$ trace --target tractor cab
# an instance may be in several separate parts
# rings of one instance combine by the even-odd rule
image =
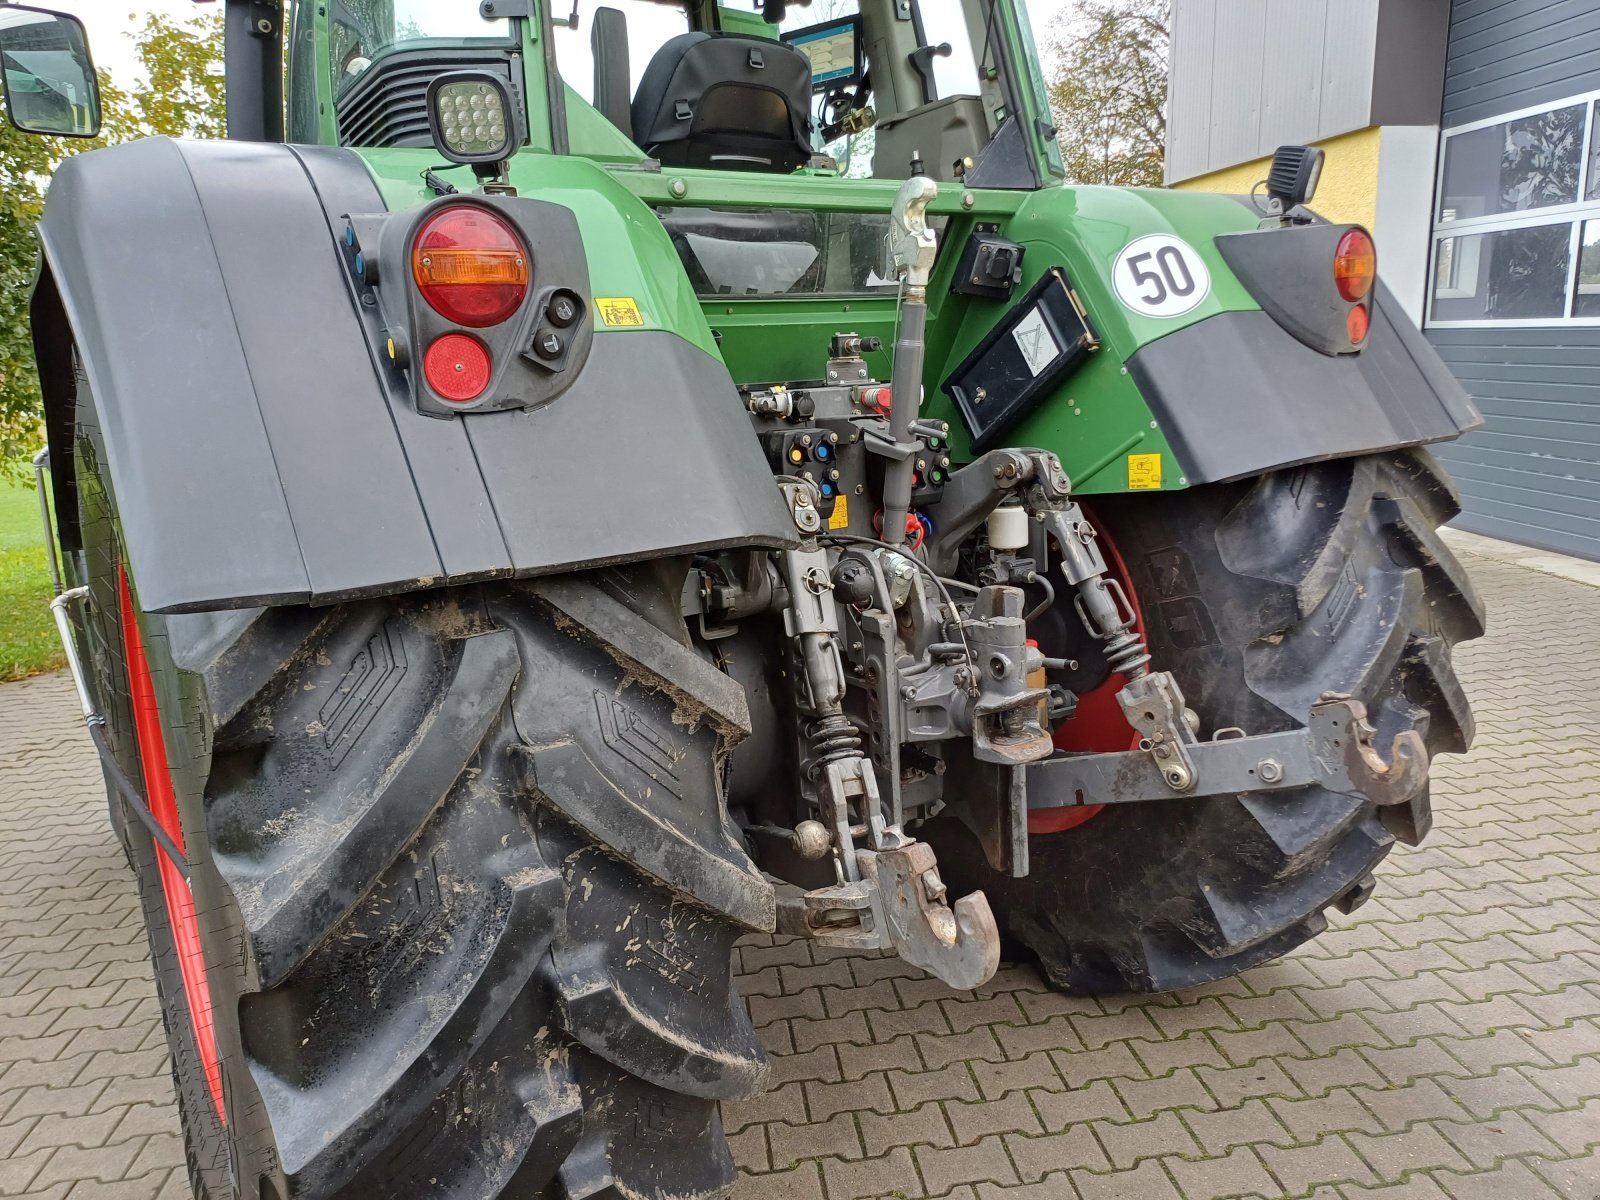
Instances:
[[[373,147],[429,145],[425,116],[417,103],[430,75],[476,68],[502,76],[514,91],[519,146],[553,149],[612,163],[824,177],[902,179],[914,173],[986,187],[1030,188],[1061,173],[1024,11],[1014,0],[765,0],[754,9],[704,1],[608,0],[591,8],[579,0],[566,13],[495,1],[477,7],[438,0],[396,0],[378,5],[338,0],[326,5],[297,4],[290,18],[288,140]]]
[[[832,335],[845,330],[892,342],[898,289],[884,253],[898,185],[915,174],[942,185],[928,212],[957,257],[977,226],[993,230],[1063,170],[1023,0],[559,0],[536,5],[528,0],[334,0],[296,3],[286,12],[287,103],[275,104],[271,71],[262,73],[262,128],[244,128],[255,108],[247,31],[233,41],[248,68],[229,71],[229,112],[246,114],[231,136],[356,148],[374,172],[392,209],[486,184],[561,202],[561,181],[570,182],[580,224],[601,222],[594,189],[642,201],[665,231],[679,268],[656,282],[701,309],[705,329],[738,384],[822,378]],[[933,334],[941,358],[989,331],[994,313],[966,326],[963,301],[945,305],[942,292],[933,302]],[[494,120],[439,109],[440,92],[476,81]],[[1021,257],[1007,248],[994,281],[1009,296]],[[592,260],[616,235],[584,229]],[[287,116],[282,134],[269,124],[280,108]],[[775,315],[793,336],[771,337]]]

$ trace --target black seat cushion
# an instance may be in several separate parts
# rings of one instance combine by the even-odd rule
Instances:
[[[640,82],[630,110],[634,141],[665,165],[789,172],[804,164],[811,156],[811,69],[805,54],[784,43],[746,35],[691,32],[672,38],[657,51]]]

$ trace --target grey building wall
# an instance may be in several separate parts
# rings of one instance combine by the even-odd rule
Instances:
[[[1169,184],[1271,154],[1280,144],[1313,142],[1373,125],[1432,125],[1437,123],[1449,0],[1173,0],[1166,177]]]
[[[1549,328],[1453,328],[1428,330],[1428,336],[1485,413],[1485,428],[1437,451],[1462,488],[1466,509],[1458,524],[1473,531],[1600,560],[1600,328],[1555,324]],[[1444,91],[1444,127],[1490,118],[1600,87],[1600,4],[1595,0],[1455,0],[1452,9]]]
[[[1456,0],[1451,7],[1442,124],[1447,127],[1484,119],[1600,87],[1600,4],[1595,0]]]
[[[1430,330],[1427,335],[1485,414],[1484,428],[1434,450],[1461,488],[1465,510],[1455,523],[1470,531],[1600,560],[1600,328],[1554,327],[1547,329],[1454,328]]]

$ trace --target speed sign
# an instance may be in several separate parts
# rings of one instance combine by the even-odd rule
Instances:
[[[1209,294],[1210,278],[1204,259],[1189,244],[1171,234],[1152,234],[1135,239],[1118,254],[1113,267],[1113,280],[1116,293],[1123,306],[1147,316],[1166,318],[1180,316],[1194,309]]]

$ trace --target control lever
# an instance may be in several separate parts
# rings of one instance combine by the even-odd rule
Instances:
[[[916,174],[902,183],[892,209],[888,244],[891,267],[902,286],[899,326],[893,350],[889,439],[898,446],[908,445],[918,413],[925,355],[924,337],[927,317],[927,288],[938,247],[937,234],[926,223],[927,206],[939,194],[935,181]],[[883,537],[894,546],[903,540],[913,487],[914,464],[909,453],[903,460],[891,461],[886,468],[883,489]]]
[[[908,55],[908,62],[921,78],[925,104],[934,102],[938,99],[936,82],[933,67],[934,58],[949,58],[952,53],[951,44],[947,42],[936,45],[920,46]]]

